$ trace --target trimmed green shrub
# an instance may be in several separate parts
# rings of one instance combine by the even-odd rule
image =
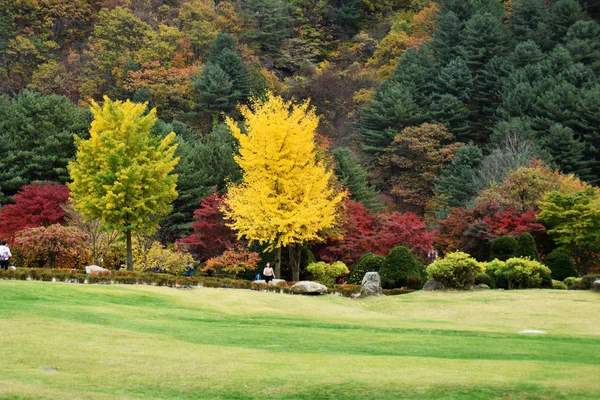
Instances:
[[[381,277],[382,284],[382,288],[389,289],[404,287],[415,288],[420,288],[425,280],[426,276],[425,268],[422,262],[416,259],[409,249],[403,246],[395,246],[389,253],[385,260],[385,263],[379,272]]]
[[[539,288],[547,285],[542,283],[545,280],[550,280],[550,284],[546,287],[551,287],[551,283],[550,276],[551,272],[549,268],[537,261],[521,257],[507,259],[500,267],[495,270],[496,277],[501,277],[506,278],[508,289]]]
[[[567,290],[567,286],[562,282],[557,280],[552,279],[552,289],[561,290]]]
[[[484,267],[467,253],[456,251],[447,255],[443,258],[436,261],[427,267],[427,273],[430,279],[440,282],[447,288],[464,289],[469,289],[474,283],[475,277],[484,271]]]
[[[552,279],[558,280],[562,281],[569,277],[578,277],[578,274],[572,262],[570,255],[565,251],[561,249],[556,249],[548,254],[544,262],[549,267],[551,271],[551,275]]]
[[[374,271],[375,272],[379,272],[385,263],[385,258],[381,256],[371,253],[366,253],[362,255],[355,265],[349,278],[347,283],[353,284],[360,285],[364,276],[366,272]]]
[[[575,285],[582,280],[582,278],[576,277],[567,277],[564,281],[565,285],[570,289]]]
[[[541,262],[534,238],[528,233],[523,233],[519,238],[517,247],[514,252],[513,255],[514,258],[524,257],[539,262]]]
[[[481,263],[485,270],[485,274],[492,278],[494,282],[494,287],[498,289],[508,289],[508,284],[506,280],[503,276],[496,274],[496,271],[500,268],[504,266],[504,261],[497,259],[484,263]]]
[[[582,277],[573,284],[569,289],[574,290],[591,290],[593,285],[593,283],[596,279],[600,279],[600,275],[598,274],[589,274]]]
[[[340,276],[346,276],[349,272],[347,267],[342,261],[337,261],[331,264],[328,264],[322,261],[320,262],[312,263],[307,266],[307,271],[311,273],[317,280],[322,282],[326,284],[333,284],[336,278]]]
[[[504,261],[512,257],[514,252],[517,248],[518,244],[517,240],[514,237],[507,235],[497,237],[493,242],[492,241],[490,260],[496,259]]]

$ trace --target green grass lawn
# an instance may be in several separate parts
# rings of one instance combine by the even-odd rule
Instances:
[[[555,399],[600,398],[600,295],[591,292],[538,290],[462,292],[417,292],[402,296],[355,300],[335,296],[305,297],[236,290],[198,288],[185,290],[145,286],[115,286],[13,281],[0,281],[0,399],[79,399],[199,398],[244,399],[248,398],[301,399],[429,399],[500,398]],[[523,329],[545,330],[545,335],[518,334]],[[52,367],[58,372],[44,371],[39,367]]]

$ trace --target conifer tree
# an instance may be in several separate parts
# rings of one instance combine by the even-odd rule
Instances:
[[[510,30],[515,41],[522,42],[530,40],[535,42],[544,49],[548,49],[553,45],[549,39],[550,35],[550,14],[544,0],[519,0],[513,3],[513,11],[510,17],[509,22]]]
[[[405,127],[419,124],[423,119],[423,115],[417,106],[410,91],[405,87],[398,83],[392,82],[387,82],[380,87],[376,92],[374,97],[370,104],[366,108],[362,110],[359,130],[363,138],[366,151],[381,152],[390,144],[398,131]]]
[[[234,109],[238,100],[241,96],[240,92],[234,90],[233,86],[233,82],[228,74],[222,70],[220,66],[215,64],[208,63],[204,65],[202,77],[194,79],[192,83],[199,92],[200,98],[198,105],[199,110],[213,116],[213,120],[217,120],[218,113],[227,113]]]
[[[161,140],[149,134],[156,121],[156,108],[146,114],[146,105],[119,101],[112,101],[105,95],[103,107],[92,101],[91,111],[94,116],[90,131],[90,139],[76,138],[77,152],[76,159],[68,164],[69,173],[73,181],[69,185],[75,210],[88,219],[99,219],[105,229],[115,229],[125,234],[127,249],[127,269],[133,270],[131,236],[133,232],[149,235],[155,232],[161,219],[171,211],[171,203],[177,197],[176,184],[177,176],[171,173],[179,161],[174,155],[177,146],[173,144],[175,137],[174,131]]]
[[[450,11],[441,14],[437,21],[437,25],[431,43],[431,47],[435,54],[438,61],[443,65],[461,55],[461,47],[462,41],[461,32],[464,26],[464,22],[460,20],[454,12]]]
[[[243,2],[242,8],[246,11],[246,17],[250,23],[250,29],[246,35],[246,40],[256,43],[263,52],[272,55],[276,54],[286,38],[290,36],[291,32],[290,27],[291,20],[288,9],[287,2],[276,0],[248,0]]]
[[[90,122],[90,115],[88,111],[77,107],[64,96],[46,95],[26,90],[11,100],[4,96],[0,96],[0,140],[2,147],[0,158],[0,204],[8,202],[10,197],[17,193],[22,186],[38,181],[49,181],[65,183],[70,179],[66,166],[75,153],[73,135],[87,136],[87,128]]]
[[[300,105],[293,105],[270,93],[264,101],[256,100],[252,109],[243,106],[241,111],[245,121],[246,135],[231,118],[226,119],[228,126],[239,143],[239,155],[234,157],[244,172],[241,184],[229,186],[227,206],[223,210],[232,228],[238,232],[238,237],[244,237],[250,241],[268,245],[268,249],[280,249],[285,246],[289,248],[293,279],[299,281],[301,245],[305,242],[323,240],[323,230],[332,227],[336,219],[336,208],[346,193],[336,193],[331,184],[332,171],[327,171],[323,161],[317,160],[315,151],[314,134],[318,124],[318,118],[306,102]],[[277,256],[276,275],[280,275],[279,266],[280,256]]]
[[[223,72],[227,74],[232,85],[232,90],[237,93],[236,102],[245,103],[249,99],[251,90],[250,79],[248,70],[236,48],[237,44],[234,38],[230,35],[220,33],[213,43],[209,52],[208,62],[219,66]]]
[[[482,149],[472,143],[468,143],[459,148],[455,154],[453,159],[449,166],[442,170],[439,177],[435,180],[435,193],[446,195],[448,207],[463,207],[467,206],[468,202],[476,197],[478,193],[477,187],[474,185],[475,175],[477,170],[480,166],[483,159]]]
[[[367,182],[368,174],[365,168],[361,166],[350,150],[346,148],[338,148],[332,151],[336,163],[335,174],[338,178],[350,192],[350,198],[354,201],[363,203],[368,208],[373,211],[378,211],[382,209],[382,204],[374,198],[378,194]]]

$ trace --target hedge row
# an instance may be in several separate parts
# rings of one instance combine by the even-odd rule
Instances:
[[[245,280],[225,278],[215,278],[199,276],[187,277],[165,274],[145,273],[125,271],[112,271],[110,275],[89,276],[78,271],[74,271],[67,269],[41,269],[19,268],[15,270],[0,270],[0,279],[20,280],[52,281],[73,283],[106,284],[141,284],[182,288],[200,287],[246,289],[285,293],[290,293],[290,287],[295,281],[284,285],[268,286]],[[349,297],[360,292],[361,285],[343,284],[345,285],[327,285],[329,294],[334,294]],[[411,290],[397,289],[383,291],[385,295],[407,294]]]

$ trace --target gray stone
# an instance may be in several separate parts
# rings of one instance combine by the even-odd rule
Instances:
[[[109,270],[96,265],[90,265],[85,267],[86,273],[87,275],[91,275],[92,276],[100,274],[101,272],[105,272],[110,275],[110,271]]]
[[[598,292],[600,292],[600,279],[596,279],[592,284],[592,287],[593,291]]]
[[[327,292],[327,287],[319,283],[311,281],[299,281],[290,288],[291,293],[296,294],[322,294]]]
[[[380,296],[383,294],[381,284],[381,278],[377,272],[367,272],[364,276],[361,283],[361,290],[360,295],[361,297],[376,296]]]
[[[427,291],[434,291],[445,290],[445,289],[444,285],[439,282],[434,280],[429,280],[431,281],[426,282],[422,290]]]
[[[484,284],[477,284],[479,285],[475,285],[474,288],[476,290],[488,290],[491,288],[488,285]]]
[[[50,367],[41,367],[38,369],[48,372],[59,372],[55,369]]]

